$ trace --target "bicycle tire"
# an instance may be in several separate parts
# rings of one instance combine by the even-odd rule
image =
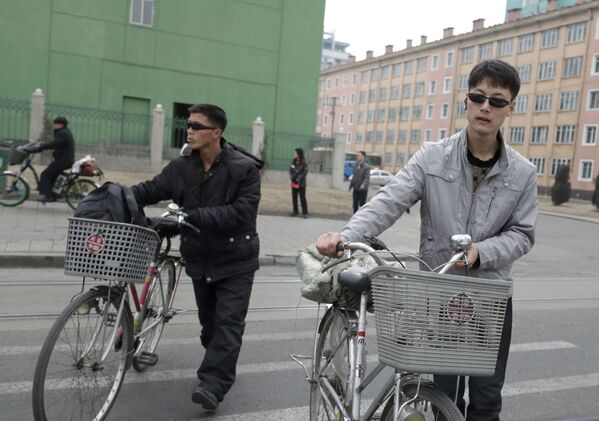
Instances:
[[[80,201],[85,197],[92,191],[99,187],[97,183],[93,182],[92,180],[81,178],[77,178],[67,185],[65,195],[67,204],[74,210],[76,209]]]
[[[318,380],[322,375],[327,377],[340,401],[344,404],[345,408],[350,408],[351,404],[350,400],[351,396],[350,371],[349,348],[352,344],[352,340],[355,336],[351,320],[357,319],[356,311],[343,310],[333,305],[325,314],[319,326],[319,334],[313,362],[313,377],[310,383],[310,421],[337,420],[337,409],[329,407],[321,394],[321,388]],[[343,342],[335,354],[331,354],[341,342]],[[333,360],[331,364],[325,367],[326,362]]]
[[[30,187],[24,179],[14,174],[0,174],[0,205],[10,207],[21,205],[29,196],[30,192]]]
[[[112,297],[108,297],[108,287],[101,287],[80,294],[65,308],[50,330],[40,352],[34,374],[32,397],[33,412],[35,421],[93,420],[98,421],[105,419],[115,401],[130,363],[133,341],[133,326],[129,307],[125,306],[121,325],[122,330],[110,353],[104,361],[100,361],[104,349],[112,334],[120,300],[118,293],[113,289]],[[90,342],[96,329],[98,329],[97,341]],[[107,312],[107,323],[104,323],[104,313]],[[84,358],[80,358],[87,348],[89,349]]]
[[[427,421],[439,420],[448,421],[464,421],[464,417],[451,399],[446,395],[431,382],[423,381],[420,386],[417,400],[407,406],[421,416],[414,419],[419,419]],[[386,404],[381,416],[380,421],[393,421],[394,417],[394,400],[392,395]],[[407,399],[414,397],[418,388],[416,383],[409,383],[402,388],[402,392]]]
[[[150,364],[145,363],[143,357],[140,357],[145,353],[154,354],[154,358],[158,358],[155,352],[161,337],[164,326],[167,320],[166,316],[169,310],[169,304],[174,286],[175,276],[175,266],[172,259],[167,259],[161,263],[149,289],[145,304],[142,309],[142,323],[138,331],[141,332],[149,325],[156,324],[140,338],[136,340],[135,352],[133,358],[133,366],[136,371],[140,372],[145,370]],[[157,362],[154,360],[151,366]]]

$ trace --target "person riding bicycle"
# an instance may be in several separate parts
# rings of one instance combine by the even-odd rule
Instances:
[[[45,143],[41,142],[36,152],[40,152],[47,149],[54,149],[53,155],[54,161],[40,174],[40,182],[38,189],[42,197],[38,200],[43,203],[56,201],[56,196],[52,190],[55,182],[59,175],[65,170],[71,168],[75,160],[75,142],[72,134],[68,126],[68,121],[65,117],[59,116],[54,119],[54,136],[52,141]]]
[[[189,119],[187,123],[187,142],[179,157],[173,160],[155,177],[132,187],[139,205],[148,205],[164,200],[172,200],[189,213],[185,220],[200,229],[199,234],[184,229],[181,236],[181,253],[186,263],[186,273],[192,278],[199,319],[202,328],[200,339],[207,352],[197,373],[200,383],[192,395],[192,400],[208,410],[215,410],[235,381],[236,369],[255,271],[259,268],[259,242],[256,226],[258,206],[260,199],[260,169],[263,165],[262,161],[230,143],[222,136],[227,124],[226,112],[219,107],[209,104],[199,104],[189,108]]]
[[[389,227],[410,207],[420,200],[421,219],[420,256],[431,267],[436,267],[448,261],[452,254],[448,240],[452,234],[465,233],[471,236],[473,242],[467,253],[467,266],[462,262],[453,269],[452,273],[490,279],[511,279],[513,262],[530,251],[534,243],[534,235],[538,209],[536,175],[536,167],[504,142],[500,129],[506,117],[511,116],[520,87],[520,79],[515,68],[499,59],[478,63],[469,74],[468,91],[464,100],[468,123],[467,127],[450,137],[439,141],[425,143],[402,170],[350,219],[340,233],[331,232],[321,235],[317,242],[317,249],[321,254],[332,257],[340,255],[335,246],[342,241],[363,241],[366,236],[377,236]],[[512,318],[511,297],[507,305],[495,374],[488,377],[470,377],[467,421],[498,421],[502,405],[501,391],[503,386],[511,338]],[[458,407],[465,414],[464,377],[460,377],[459,386],[457,377],[435,375],[435,382],[452,399],[457,398]]]

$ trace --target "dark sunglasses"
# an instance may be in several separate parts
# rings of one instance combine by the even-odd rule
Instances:
[[[485,100],[489,100],[489,104],[494,107],[501,108],[508,106],[512,102],[505,99],[493,97],[488,97],[484,95],[476,93],[468,93],[467,96],[472,102],[481,104],[485,102]]]
[[[217,128],[206,126],[198,122],[189,121],[188,119],[187,123],[187,127],[188,129],[190,128],[194,130],[194,131],[205,130],[213,130],[217,129]]]

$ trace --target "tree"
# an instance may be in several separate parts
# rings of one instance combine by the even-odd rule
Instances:
[[[568,201],[570,199],[571,191],[571,185],[569,181],[569,165],[560,165],[557,169],[555,179],[555,183],[551,189],[551,195],[553,204],[557,206]]]
[[[596,178],[595,183],[595,187],[594,192],[592,198],[592,204],[596,206],[599,210],[599,174]]]
[[[53,130],[54,130],[52,121],[51,121],[46,113],[45,112],[43,119],[43,127],[42,131],[38,140],[45,141],[51,141],[53,138]]]

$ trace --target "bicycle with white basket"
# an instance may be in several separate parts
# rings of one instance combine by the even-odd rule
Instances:
[[[368,270],[351,268],[339,273],[338,281],[341,286],[360,293],[359,309],[345,308],[335,303],[327,310],[316,329],[313,356],[293,355],[290,356],[303,367],[310,386],[310,421],[332,420],[339,421],[371,420],[383,408],[379,420],[410,421],[439,420],[460,421],[464,419],[454,402],[439,389],[427,376],[433,374],[486,376],[494,373],[507,303],[511,291],[510,282],[453,275],[445,273],[457,262],[466,262],[466,251],[472,242],[469,235],[455,235],[450,239],[456,254],[437,272],[412,270],[398,265],[397,253],[377,250],[367,244],[356,242],[338,244],[338,251],[349,251],[348,257],[325,267],[323,271],[345,260],[367,253],[375,260],[377,266]],[[368,298],[371,291],[373,297],[379,364],[366,375],[366,329]],[[388,365],[393,371],[365,412],[361,413],[362,393]],[[311,367],[306,367],[302,360],[311,360]],[[383,259],[383,253],[391,257],[397,261]],[[387,248],[377,238],[379,248]]]

